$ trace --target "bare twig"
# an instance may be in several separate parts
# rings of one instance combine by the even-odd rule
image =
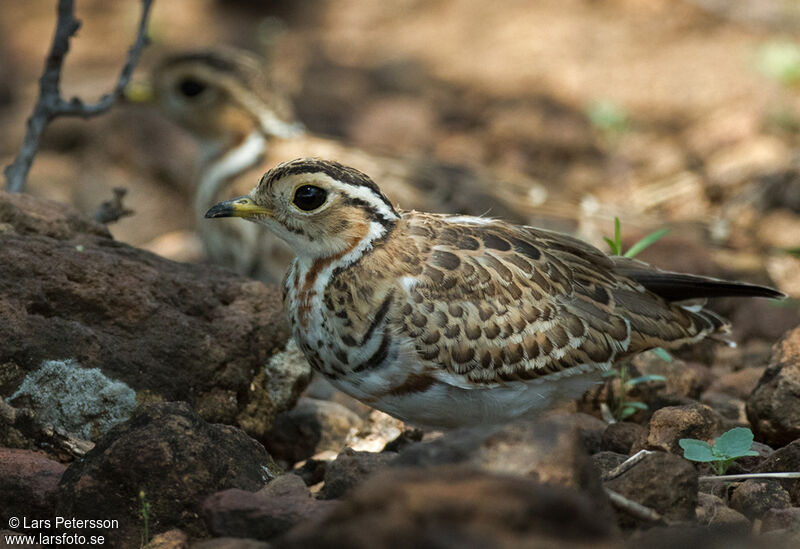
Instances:
[[[612,490],[605,488],[606,493],[613,506],[635,518],[643,521],[658,524],[670,524],[657,511],[631,500]]]
[[[6,178],[6,189],[10,192],[21,192],[24,188],[33,160],[38,150],[41,136],[46,126],[55,118],[61,116],[79,116],[85,118],[96,116],[109,110],[114,103],[122,94],[130,79],[143,49],[149,43],[146,34],[148,16],[153,0],[142,0],[142,12],[135,42],[129,50],[127,60],[120,73],[117,83],[111,92],[102,96],[96,103],[87,104],[75,96],[67,101],[61,96],[60,81],[63,62],[70,45],[70,40],[80,27],[80,21],[74,17],[74,0],[58,0],[57,22],[54,36],[40,81],[40,92],[32,114],[28,120],[26,133],[19,153],[12,163],[4,171]]]
[[[701,482],[712,481],[733,481],[753,479],[800,479],[800,472],[770,472],[766,473],[751,473],[747,474],[719,475],[701,476],[697,479]]]
[[[120,218],[132,215],[134,211],[126,208],[123,204],[123,199],[127,192],[127,189],[119,187],[113,189],[114,195],[112,199],[102,202],[94,216],[95,221],[106,224],[118,221]]]
[[[641,450],[603,476],[603,480],[604,482],[612,480],[620,476],[632,468],[646,457],[655,452],[647,450]]]

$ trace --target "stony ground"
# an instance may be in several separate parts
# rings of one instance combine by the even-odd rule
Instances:
[[[372,149],[418,154],[532,178],[538,185],[518,200],[529,205],[530,222],[571,231],[599,245],[620,215],[626,243],[665,225],[672,232],[640,257],[668,268],[774,284],[793,298],[786,302],[719,300],[713,307],[733,321],[737,348],[709,345],[677,353],[670,362],[651,354],[636,359],[630,373],[664,376],[632,387],[627,398],[647,405],[621,422],[607,422],[621,390],[615,379],[542,419],[493,431],[421,433],[342,395],[311,374],[288,339],[276,289],[202,263],[188,199],[195,150],[186,136],[146,108],[124,105],[93,121],[59,120],[49,129],[30,178],[31,197],[0,195],[0,448],[0,531],[11,517],[117,519],[118,528],[82,532],[108,536],[106,547],[140,547],[146,529],[141,509],[149,503],[149,547],[237,548],[331,546],[665,547],[794,546],[800,542],[800,480],[716,481],[709,466],[684,460],[680,438],[711,440],[735,426],[752,428],[757,455],[734,461],[727,474],[800,471],[800,258],[800,173],[796,153],[800,132],[792,34],[799,20],[794,3],[770,0],[729,3],[706,0],[557,0],[487,3],[453,0],[376,3],[339,0],[265,3],[242,0],[157,0],[145,67],[171,48],[227,43],[267,53],[308,128]],[[20,140],[52,26],[52,1],[13,2],[0,11],[0,161],[7,164]],[[89,0],[77,6],[85,22],[66,67],[64,89],[91,98],[112,84],[138,16],[136,3]],[[124,186],[135,215],[105,228],[90,217],[115,186]]]

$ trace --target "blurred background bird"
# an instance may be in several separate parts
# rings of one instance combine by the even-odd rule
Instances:
[[[538,183],[516,174],[510,177],[491,172],[436,161],[418,156],[400,157],[374,153],[312,134],[297,120],[286,96],[271,79],[265,60],[246,51],[229,48],[218,48],[184,52],[166,57],[153,70],[149,80],[138,82],[127,94],[134,101],[156,103],[165,115],[191,134],[198,144],[197,169],[194,192],[194,211],[198,220],[218,200],[247,192],[265,170],[282,161],[302,156],[333,158],[373,174],[381,180],[386,193],[392,202],[407,209],[498,217],[518,223],[528,222],[526,210],[535,199]],[[286,245],[255,225],[224,221],[216,224],[198,223],[197,227],[209,260],[231,267],[243,274],[271,282],[280,280],[292,255]]]

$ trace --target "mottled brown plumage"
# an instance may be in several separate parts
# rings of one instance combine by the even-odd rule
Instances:
[[[259,222],[286,240],[298,255],[285,279],[285,301],[298,343],[313,366],[344,391],[398,417],[426,425],[449,426],[509,420],[541,409],[563,397],[576,397],[619,360],[654,347],[673,348],[727,330],[727,324],[712,312],[680,301],[707,295],[780,296],[780,292],[764,287],[661,271],[639,261],[609,256],[572,236],[490,219],[395,210],[370,177],[351,168],[322,160],[304,159],[282,164],[267,173],[249,195],[214,206],[206,217],[240,216]]]

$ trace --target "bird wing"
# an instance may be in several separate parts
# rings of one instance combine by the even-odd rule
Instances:
[[[432,367],[445,370],[468,386],[569,375],[608,367],[620,357],[655,347],[695,341],[722,327],[722,322],[712,313],[689,311],[651,292],[638,283],[615,272],[615,260],[590,245],[564,234],[483,219],[410,213],[405,216],[418,257],[423,258],[418,274],[403,280],[408,300],[403,304],[401,330],[413,339],[420,358]]]

